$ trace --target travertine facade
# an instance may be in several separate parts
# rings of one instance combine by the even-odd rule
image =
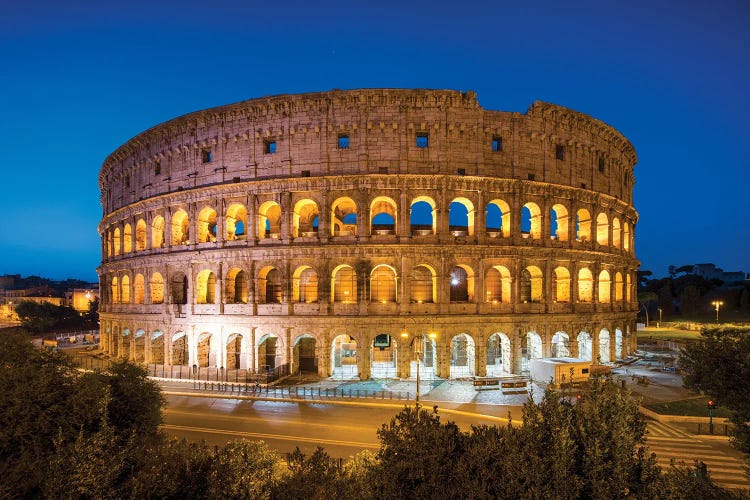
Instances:
[[[555,105],[535,102],[525,114],[482,109],[472,92],[421,90],[367,89],[262,98],[189,114],[154,127],[130,140],[106,159],[99,175],[102,202],[101,335],[103,350],[142,362],[259,371],[268,369],[315,370],[323,376],[410,377],[416,369],[409,348],[415,337],[424,343],[424,371],[447,377],[523,372],[529,357],[569,355],[606,363],[635,349],[636,261],[633,245],[637,214],[632,205],[633,170],[637,159],[632,145],[613,128],[591,117]]]

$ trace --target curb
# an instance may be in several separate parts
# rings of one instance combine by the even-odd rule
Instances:
[[[709,424],[709,417],[688,416],[668,415],[657,413],[643,406],[639,406],[639,411],[644,415],[654,420],[661,422],[693,423],[702,423]],[[712,421],[716,424],[728,424],[728,418],[714,417]]]

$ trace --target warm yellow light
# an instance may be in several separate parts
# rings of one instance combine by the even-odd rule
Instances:
[[[401,332],[400,336],[405,339],[408,338],[409,334],[407,331],[402,331],[404,332]]]
[[[428,335],[428,336],[431,340],[435,340],[437,336],[438,335],[434,332],[430,332]]]

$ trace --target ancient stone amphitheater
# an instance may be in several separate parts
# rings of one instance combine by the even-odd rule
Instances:
[[[636,269],[634,230],[638,216],[632,205],[635,149],[617,130],[589,116],[552,104],[535,101],[525,113],[484,110],[472,91],[371,89],[266,97],[192,113],[153,127],[125,143],[106,159],[98,176],[104,213],[99,229],[102,238],[101,291],[101,347],[111,355],[187,372],[283,374],[308,371],[341,378],[412,377],[416,370],[415,351],[422,352],[421,375],[449,378],[526,372],[530,358],[571,356],[607,364],[635,349]]]

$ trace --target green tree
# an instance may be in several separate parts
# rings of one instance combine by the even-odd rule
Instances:
[[[297,448],[288,457],[289,473],[276,487],[270,498],[279,499],[342,499],[351,497],[345,496],[346,492],[343,472],[339,469],[338,461],[329,456],[322,448],[318,447],[316,451],[308,457]]]
[[[680,296],[680,305],[682,314],[687,315],[695,314],[698,310],[700,295],[699,289],[695,286],[690,285],[685,287]]]
[[[747,423],[750,419],[750,394],[747,381],[750,380],[750,328],[726,327],[704,329],[699,341],[688,345],[683,349],[680,363],[683,370],[683,380],[686,387],[704,392],[718,401],[732,412],[729,420],[734,424],[731,428],[732,444],[745,455],[746,459],[750,458],[750,427]]]
[[[209,498],[265,499],[270,498],[271,493],[281,482],[286,473],[281,462],[281,457],[276,451],[272,450],[263,442],[243,440],[237,440],[229,443],[218,450],[212,464],[211,472],[208,477],[209,488],[208,493]]]

